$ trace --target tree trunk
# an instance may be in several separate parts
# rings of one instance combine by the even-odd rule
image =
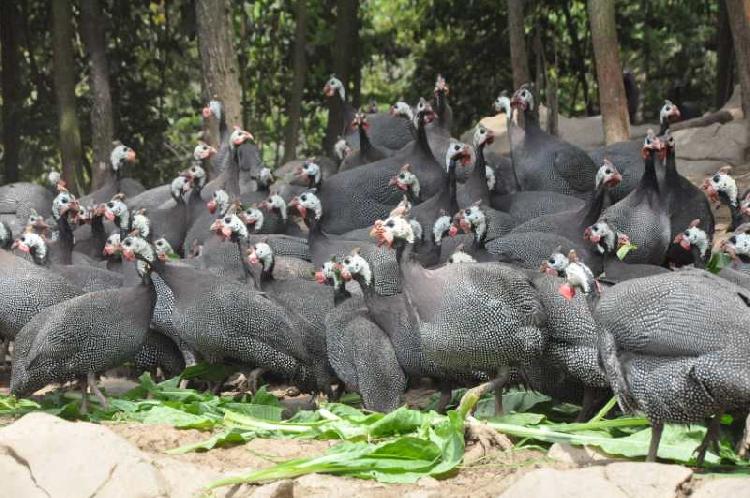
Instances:
[[[358,0],[336,0],[336,13],[335,36],[333,51],[334,74],[343,82],[347,90],[347,95],[351,95],[351,82],[356,69],[354,61],[356,54],[356,47],[359,43],[358,22]]]
[[[78,191],[76,181],[82,158],[81,153],[81,141],[79,123],[76,111],[75,85],[76,81],[75,67],[71,42],[73,38],[73,18],[70,0],[56,0],[52,5],[53,71],[59,126],[59,144],[62,161],[62,178],[67,184],[69,190],[73,192]]]
[[[750,0],[726,0],[727,12],[734,42],[734,49],[735,53],[737,74],[741,88],[742,103],[742,107],[746,123],[750,123]],[[750,124],[748,124],[746,141],[745,158],[750,160]]]
[[[206,102],[214,98],[222,101],[226,116],[227,124],[230,128],[235,125],[242,126],[242,111],[241,98],[242,92],[239,82],[239,72],[236,53],[233,42],[233,26],[231,16],[231,5],[229,0],[196,0],[196,15],[199,45],[203,74],[203,89]]]
[[[90,77],[93,96],[91,113],[92,145],[93,152],[92,177],[92,190],[101,187],[109,178],[112,174],[109,158],[114,135],[112,103],[110,89],[108,63],[106,55],[106,43],[101,8],[98,0],[80,0],[81,32],[90,61]]]
[[[630,136],[628,111],[615,24],[615,9],[614,0],[588,0],[588,9],[596,67],[600,105],[603,124],[605,143],[608,144],[628,140]]]
[[[578,81],[581,85],[587,115],[591,115],[593,111],[590,99],[585,59],[581,42],[578,37],[578,33],[574,24],[572,15],[570,11],[570,6],[568,2],[563,2],[562,12],[565,18],[567,31],[571,39],[571,47],[573,55],[572,66],[578,71]]]
[[[19,23],[20,19],[16,3],[9,1],[2,1],[0,5],[0,42],[2,50],[2,92],[3,104],[2,109],[4,161],[4,180],[8,183],[19,181],[20,132],[23,118],[22,107],[22,95],[20,81],[19,46],[20,42]]]
[[[733,65],[733,60],[734,56],[732,35],[725,2],[719,1],[718,25],[717,34],[717,76],[715,92],[715,107],[719,108],[725,104],[731,96],[734,84]]]
[[[524,0],[508,0],[507,4],[508,12],[508,26],[510,46],[512,73],[513,79],[514,91],[522,85],[530,81],[527,53],[526,48],[524,24]]]
[[[295,10],[295,32],[293,62],[293,81],[287,109],[288,122],[285,130],[283,163],[295,159],[300,127],[301,110],[306,74],[306,44],[308,17],[308,9],[307,0],[298,0]]]

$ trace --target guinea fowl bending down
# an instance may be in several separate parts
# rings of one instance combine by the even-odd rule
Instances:
[[[111,151],[110,158],[111,170],[114,174],[109,174],[105,183],[98,189],[85,196],[80,197],[81,204],[85,205],[100,204],[106,202],[116,194],[122,192],[129,196],[134,196],[144,191],[143,186],[139,183],[131,178],[123,178],[123,172],[127,165],[135,163],[136,157],[135,151],[130,147],[123,145],[118,145]],[[105,168],[104,163],[100,167]]]
[[[628,235],[637,249],[629,253],[624,260],[629,263],[647,263],[657,265],[662,265],[670,240],[670,222],[665,195],[665,189],[662,181],[664,177],[661,171],[657,172],[657,155],[661,156],[666,145],[650,132],[644,141],[643,154],[645,167],[643,176],[638,186],[622,200],[603,211],[600,219],[604,220],[617,231]]]
[[[525,85],[515,92],[511,101],[513,116],[509,128],[513,166],[520,186],[523,190],[547,190],[586,199],[590,196],[597,170],[596,166],[588,155],[580,149],[546,133],[539,127],[533,94],[528,86]],[[519,112],[523,112],[523,128],[519,124]]]
[[[750,294],[741,288],[701,270],[687,270],[626,282],[615,286],[602,296],[596,311],[596,318],[601,330],[599,344],[601,361],[621,407],[626,413],[643,412],[652,424],[652,436],[647,461],[655,461],[664,423],[690,424],[710,420],[704,441],[698,448],[698,465],[702,464],[711,442],[717,442],[722,414],[733,409],[746,411],[750,405],[750,374],[747,365],[750,360],[750,334],[748,330]]]
[[[360,296],[352,297],[345,288],[345,283],[341,275],[343,269],[341,263],[330,261],[324,264],[315,277],[318,282],[333,286],[335,295],[336,307],[328,313],[325,320],[327,356],[333,369],[349,391],[359,392],[362,396],[363,404],[366,409],[385,412],[395,410],[400,404],[402,394],[406,388],[406,379],[388,335],[371,319],[367,306]]]
[[[710,242],[708,234],[704,230],[700,228],[701,220],[695,219],[681,232],[677,233],[667,252],[666,261],[668,267],[673,268],[677,268],[685,266],[693,265],[697,268],[704,268],[710,256]]]
[[[139,264],[138,270],[144,280],[140,286],[87,293],[47,308],[34,317],[17,335],[17,347],[14,353],[11,383],[11,391],[17,395],[27,395],[51,382],[61,383],[70,380],[84,378],[105,408],[108,403],[95,385],[95,376],[134,358],[139,352],[149,330],[152,315],[156,301],[156,293],[148,264]],[[133,254],[131,250],[123,254],[127,257]]]

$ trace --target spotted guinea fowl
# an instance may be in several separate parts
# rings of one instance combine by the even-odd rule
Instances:
[[[326,136],[323,146],[330,156],[334,157],[334,146],[339,136],[344,135],[347,143],[354,149],[360,148],[358,131],[353,131],[351,125],[357,112],[346,100],[346,91],[344,85],[335,75],[331,75],[323,89],[328,105],[328,120]],[[413,138],[407,122],[388,113],[368,114],[369,129],[368,133],[370,141],[373,145],[386,148],[392,151],[398,151],[408,144]]]
[[[601,217],[617,231],[627,234],[638,249],[629,253],[624,262],[633,263],[646,263],[658,265],[662,264],[671,239],[670,220],[665,197],[664,176],[657,155],[662,156],[665,144],[650,132],[644,141],[643,154],[645,167],[643,176],[637,187],[622,200],[603,211]],[[657,162],[659,170],[657,173]]]
[[[26,395],[51,382],[61,383],[69,380],[84,379],[106,408],[107,402],[96,386],[95,379],[96,375],[130,360],[137,355],[149,330],[151,318],[156,301],[156,294],[148,265],[139,264],[139,272],[144,280],[139,286],[87,293],[47,308],[39,313],[18,333],[17,342],[23,345],[14,352],[10,391],[17,395]],[[150,249],[145,242],[139,250]],[[123,255],[132,257],[132,249]]]
[[[402,194],[388,185],[390,179],[399,172],[401,167],[407,163],[411,165],[411,171],[419,177],[422,197],[427,199],[439,192],[445,184],[445,166],[435,159],[425,129],[426,122],[432,119],[433,113],[429,104],[424,104],[417,114],[418,124],[417,140],[394,156],[371,164],[366,168],[361,168],[345,171],[329,178],[318,192],[323,207],[329,211],[335,211],[338,215],[325,218],[323,228],[327,233],[340,234],[371,225],[375,219],[385,218],[393,207],[400,202]]]
[[[721,168],[713,175],[706,178],[701,187],[710,201],[715,204],[717,209],[722,205],[728,206],[731,216],[731,221],[730,230],[734,230],[749,219],[750,210],[747,210],[746,205],[749,198],[750,200],[750,192],[746,192],[743,196],[740,196],[738,190],[735,179],[730,174],[731,166],[726,166]]]
[[[490,196],[491,187],[489,186],[488,171],[494,173],[487,165],[485,158],[485,148],[494,141],[494,133],[480,124],[477,127],[473,135],[473,143],[476,153],[476,159],[471,172],[465,182],[459,187],[457,192],[458,202],[460,206],[469,206],[479,201],[486,206],[490,206],[491,194]],[[493,177],[492,181],[493,185],[495,181]]]
[[[141,239],[130,237],[122,243],[123,253],[132,250],[138,258],[144,259],[150,264],[172,294],[166,297],[172,300],[169,320],[158,330],[171,338],[179,345],[183,344],[192,351],[197,352],[209,363],[229,361],[264,369],[278,374],[304,389],[316,390],[314,373],[306,366],[306,351],[300,331],[288,320],[285,309],[261,292],[256,291],[241,283],[184,265],[176,265],[159,261],[152,249],[142,249],[147,243]],[[160,286],[155,286],[160,298],[165,290]]]
[[[332,367],[339,379],[343,381],[347,390],[360,393],[366,409],[385,412],[395,410],[401,403],[401,397],[406,388],[406,378],[400,366],[393,346],[388,336],[370,317],[368,308],[360,296],[352,297],[345,288],[345,283],[341,277],[341,263],[330,261],[325,263],[316,276],[318,282],[333,286],[338,299],[335,308],[328,313],[325,320],[327,356]]]
[[[454,217],[454,225],[451,229],[451,235],[456,235],[458,227],[465,233],[469,233],[473,234],[473,248],[476,250],[483,249],[485,245],[502,236],[510,232],[513,227],[513,221],[511,215],[482,205],[480,201],[460,210]]]
[[[710,242],[708,234],[700,227],[701,223],[701,219],[695,219],[681,232],[677,233],[667,252],[666,259],[666,265],[670,268],[679,268],[685,266],[693,265],[697,268],[704,268],[710,256]]]
[[[96,205],[106,202],[116,194],[122,192],[129,196],[134,196],[144,191],[144,187],[134,179],[125,177],[123,175],[124,170],[130,165],[134,164],[136,160],[136,153],[132,148],[121,144],[114,147],[110,155],[110,169],[105,182],[102,186],[87,195],[83,196],[79,199],[82,205]],[[105,168],[104,163],[100,167]]]
[[[60,179],[60,174],[54,171],[47,174],[47,186],[26,182],[17,182],[0,186],[0,220],[6,223],[15,231],[21,231],[32,211],[38,213],[45,218],[50,217],[52,201],[57,193],[56,187]]]
[[[726,281],[701,270],[687,270],[626,282],[615,286],[602,296],[596,311],[596,319],[601,329],[599,344],[601,361],[621,407],[626,413],[643,412],[652,424],[652,438],[647,460],[654,461],[657,455],[664,423],[692,423],[710,421],[705,440],[698,448],[698,465],[702,464],[710,443],[717,440],[720,420],[724,412],[733,409],[746,410],[750,404],[750,375],[745,367],[750,359],[749,336],[746,325],[750,317],[748,292]]]
[[[372,144],[368,135],[369,125],[367,116],[361,112],[357,112],[354,116],[351,126],[358,131],[359,147],[358,149],[348,154],[343,160],[338,171],[343,171],[357,167],[366,164],[378,161],[394,154],[392,150]]]
[[[539,127],[534,98],[530,88],[525,85],[516,91],[511,100],[513,115],[509,129],[513,165],[520,187],[524,190],[548,190],[586,199],[590,196],[597,170],[596,166],[588,155],[580,149],[545,132]],[[523,113],[523,127],[519,123],[519,113]]]
[[[287,271],[284,279],[278,279],[277,275],[285,271],[274,271],[277,264],[286,266],[288,271],[291,267],[290,263],[277,262],[270,245],[263,243],[256,243],[248,250],[247,261],[253,267],[260,267],[260,274],[256,276],[260,290],[270,296],[286,310],[287,318],[300,332],[307,352],[305,365],[313,372],[319,392],[331,394],[332,371],[326,353],[325,317],[334,307],[333,293],[331,287],[321,286],[312,280],[314,273],[311,266],[306,270],[308,280],[297,277]]]
[[[609,283],[615,283],[630,279],[643,277],[668,272],[665,268],[657,265],[642,263],[628,263],[617,256],[617,252],[621,247],[631,245],[631,240],[628,234],[619,231],[606,220],[601,220],[585,229],[584,238],[594,249],[587,259],[595,273],[604,275],[603,280]],[[638,250],[637,246],[634,250]]]

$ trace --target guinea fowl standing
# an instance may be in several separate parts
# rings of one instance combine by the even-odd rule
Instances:
[[[118,145],[111,151],[110,158],[111,170],[114,174],[109,174],[104,184],[98,189],[79,199],[82,205],[96,205],[106,202],[116,194],[122,192],[129,196],[134,196],[144,191],[143,186],[139,183],[131,178],[123,178],[123,172],[127,165],[135,163],[136,157],[135,151],[130,147],[123,145]],[[104,167],[103,163],[100,167]]]
[[[96,375],[132,359],[138,354],[148,332],[157,296],[151,278],[149,265],[140,263],[138,270],[143,280],[142,284],[134,287],[101,291],[84,294],[47,308],[39,313],[18,333],[17,342],[19,346],[14,353],[11,383],[11,391],[17,395],[27,395],[51,382],[62,382],[83,378],[99,399],[103,407],[107,407],[107,401],[96,386]],[[126,238],[124,256],[132,258],[134,249]],[[151,248],[145,242],[137,250],[144,251]]]
[[[666,145],[650,132],[644,141],[643,154],[645,167],[643,176],[638,186],[622,200],[603,211],[600,219],[605,221],[617,231],[628,235],[638,249],[628,254],[624,261],[630,263],[647,263],[657,265],[662,264],[671,239],[670,221],[665,198],[664,176],[661,171],[657,172],[657,155],[661,155]]]
[[[703,183],[702,188],[710,201],[715,203],[717,210],[722,204],[728,206],[731,216],[731,221],[730,230],[734,230],[747,221],[745,209],[743,209],[743,205],[750,197],[750,192],[746,192],[741,198],[738,193],[738,190],[735,179],[729,174],[731,170],[731,166],[725,166],[720,169],[713,175],[705,179]]]
[[[356,112],[352,122],[352,127],[358,129],[359,144],[359,148],[346,156],[341,163],[339,170],[340,172],[366,164],[378,161],[387,157],[391,156],[394,152],[388,149],[374,145],[370,141],[368,134],[369,125],[368,119],[364,113]]]
[[[371,319],[367,306],[360,296],[352,297],[345,288],[345,283],[341,276],[343,268],[339,262],[329,261],[324,264],[315,277],[318,282],[333,286],[335,295],[336,307],[327,314],[325,319],[327,356],[333,369],[349,391],[360,392],[364,407],[369,410],[388,412],[397,409],[401,401],[401,396],[406,388],[406,379],[388,335]]]
[[[698,448],[698,465],[702,464],[710,442],[717,442],[722,414],[732,409],[747,410],[750,405],[750,374],[746,367],[750,358],[748,323],[750,319],[750,294],[741,288],[701,270],[689,270],[628,281],[615,286],[602,296],[596,311],[596,319],[601,329],[599,342],[600,358],[621,408],[627,413],[643,412],[652,424],[652,436],[647,461],[655,461],[664,423],[690,424],[710,420],[704,441]]]
[[[412,172],[419,177],[423,199],[427,199],[439,192],[445,184],[445,166],[437,161],[433,155],[424,126],[434,115],[429,104],[424,104],[417,114],[418,126],[417,140],[394,156],[368,165],[368,167],[345,171],[329,178],[317,193],[324,208],[330,212],[336,212],[337,216],[326,217],[323,228],[327,233],[340,234],[371,225],[375,219],[385,218],[402,197],[398,191],[389,187],[389,180],[398,173],[404,164],[410,164]]]
[[[548,190],[585,199],[589,198],[597,171],[597,167],[588,155],[580,149],[546,133],[539,126],[535,106],[534,97],[528,86],[522,86],[513,96],[511,103],[513,107],[513,115],[509,129],[513,165],[520,187],[524,190]],[[523,128],[519,124],[519,112],[523,112]]]
[[[697,268],[704,268],[710,256],[710,241],[708,235],[704,230],[700,228],[701,220],[695,219],[681,232],[677,233],[667,252],[666,263],[669,268],[677,268],[685,266],[693,265]]]
[[[324,141],[323,146],[330,156],[334,157],[334,146],[339,136],[343,135],[349,145],[355,149],[361,148],[358,131],[353,131],[351,125],[357,112],[346,100],[346,91],[342,82],[332,74],[324,87],[323,91],[327,99],[329,112],[326,136],[331,138]],[[410,142],[413,138],[409,125],[405,120],[395,117],[388,113],[377,113],[368,115],[367,119],[369,123],[369,139],[373,145],[396,151],[400,150]]]

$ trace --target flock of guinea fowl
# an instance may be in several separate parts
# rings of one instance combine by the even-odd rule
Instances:
[[[648,461],[656,458],[664,423],[707,423],[707,434],[697,451],[699,465],[720,437],[734,438],[739,453],[747,452],[744,424],[750,404],[750,231],[744,220],[750,213],[750,194],[740,194],[728,167],[714,173],[698,188],[679,173],[670,123],[680,118],[678,107],[667,100],[660,111],[660,129],[635,140],[613,144],[588,153],[541,130],[532,86],[496,100],[495,109],[506,116],[510,156],[495,153],[493,131],[478,124],[470,146],[451,138],[452,114],[448,84],[438,76],[432,101],[394,104],[388,113],[360,112],[348,105],[344,85],[333,75],[323,89],[329,105],[329,128],[341,135],[325,157],[287,163],[273,171],[265,167],[251,132],[227,127],[221,102],[213,99],[203,110],[205,141],[195,147],[192,162],[171,183],[146,190],[126,173],[137,162],[134,150],[118,143],[112,151],[110,177],[100,188],[78,199],[53,173],[48,187],[23,182],[0,187],[0,335],[4,343],[2,361],[12,343],[11,392],[26,396],[48,385],[76,381],[106,406],[96,376],[124,364],[170,377],[199,362],[233,364],[241,373],[242,389],[255,389],[261,378],[286,382],[303,392],[322,393],[335,400],[345,391],[358,391],[367,410],[390,411],[401,405],[408,384],[430,381],[441,393],[438,409],[445,410],[453,388],[483,384],[495,389],[497,411],[502,411],[502,389],[519,385],[582,406],[579,419],[584,421],[614,394],[624,413],[645,413],[653,427]],[[731,235],[714,245],[714,212],[722,203],[731,211]],[[735,416],[733,426],[720,426],[725,413]]]

